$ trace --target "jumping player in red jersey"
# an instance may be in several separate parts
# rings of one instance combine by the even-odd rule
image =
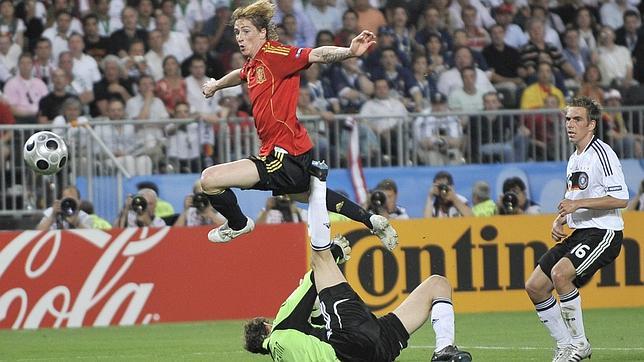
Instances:
[[[205,97],[211,97],[219,90],[247,82],[257,131],[261,142],[259,155],[236,161],[209,167],[202,172],[201,184],[213,207],[227,219],[227,223],[209,232],[208,237],[211,242],[227,242],[238,236],[253,230],[254,222],[242,213],[231,187],[272,191],[274,195],[289,194],[296,200],[306,202],[308,198],[310,170],[313,160],[312,143],[304,127],[297,121],[296,110],[300,79],[299,72],[313,63],[337,62],[364,54],[370,46],[375,45],[375,35],[369,31],[364,31],[352,40],[350,47],[323,46],[316,48],[300,48],[284,45],[276,41],[275,25],[271,22],[274,12],[274,5],[267,0],[260,0],[250,5],[236,9],[232,16],[236,38],[241,52],[247,59],[243,67],[232,71],[218,80],[212,79],[201,86]],[[397,234],[384,217],[372,214],[333,190],[327,190],[327,209],[363,223],[377,235],[388,249],[392,250],[398,243]]]

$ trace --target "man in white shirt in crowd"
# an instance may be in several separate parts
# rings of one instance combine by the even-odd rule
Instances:
[[[615,44],[615,31],[608,26],[603,26],[599,35],[598,60],[598,66],[600,70],[602,80],[601,83],[603,87],[612,87],[625,88],[634,85],[633,74],[633,61],[630,52],[626,47]]]
[[[73,58],[73,69],[72,71],[75,79],[82,79],[83,83],[95,83],[101,80],[101,75],[96,60],[83,52],[85,47],[83,38],[80,34],[74,33],[69,38],[68,43],[70,52]]]
[[[448,104],[451,111],[459,111],[474,112],[483,110],[483,95],[486,93],[476,88],[476,79],[477,75],[475,67],[466,67],[461,70],[461,75],[463,83],[462,87],[453,89],[448,98]]]
[[[158,30],[153,30],[148,33],[148,39],[149,49],[145,55],[145,59],[148,67],[149,74],[153,76],[154,80],[157,81],[164,77],[163,70],[163,60],[166,55],[164,51],[163,44],[163,38],[161,32]]]
[[[61,11],[56,16],[56,22],[51,27],[46,29],[42,34],[43,37],[48,38],[51,42],[52,46],[53,58],[58,59],[59,54],[64,51],[68,50],[68,38],[74,31],[82,35],[82,27],[79,21],[79,25],[78,29],[74,29],[71,25],[73,17],[69,12]]]
[[[342,15],[336,6],[329,4],[329,0],[311,0],[305,8],[305,13],[309,16],[315,27],[316,33],[322,30],[329,30],[335,34],[342,26]]]
[[[164,55],[174,55],[180,63],[192,54],[192,52],[188,35],[186,34],[171,30],[171,22],[170,18],[163,14],[157,16],[156,20],[157,22],[157,30],[160,31],[163,43],[163,51]]]
[[[88,107],[89,103],[94,101],[93,82],[89,79],[75,77],[73,70],[74,66],[73,57],[69,51],[65,51],[60,54],[58,61],[59,69],[63,70],[70,82],[69,85],[69,92],[77,96],[81,101],[84,107]]]
[[[464,46],[456,47],[454,51],[454,59],[455,67],[442,73],[438,81],[437,87],[439,92],[446,95],[450,94],[452,90],[463,86],[461,70],[467,67],[474,67],[473,57],[470,49]],[[486,73],[479,68],[475,68],[476,72],[476,87],[484,93],[490,91],[495,91],[495,90]]]

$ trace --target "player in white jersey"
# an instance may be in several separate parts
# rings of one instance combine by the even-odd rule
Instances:
[[[557,343],[553,361],[578,361],[590,357],[592,351],[584,330],[580,295],[577,289],[587,283],[600,268],[611,263],[621,252],[623,222],[619,209],[627,206],[629,197],[620,162],[615,153],[608,145],[597,138],[594,133],[601,119],[601,105],[586,96],[572,99],[566,110],[565,125],[569,140],[577,147],[570,157],[567,168],[567,190],[564,198],[559,205],[559,212],[553,223],[551,234],[553,239],[559,242],[540,258],[538,265],[526,283],[526,290],[533,303],[540,319]],[[566,223],[573,231],[570,236],[565,234],[563,227]],[[559,304],[551,293],[555,288],[559,297]]]

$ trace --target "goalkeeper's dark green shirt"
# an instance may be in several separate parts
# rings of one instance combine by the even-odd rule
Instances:
[[[309,319],[317,293],[312,281],[312,273],[310,270],[304,277],[301,284],[286,300],[281,306],[273,323],[272,333],[264,340],[263,347],[267,349],[274,361],[295,362],[314,362],[339,361],[336,357],[333,347],[324,341],[326,333],[325,328],[314,327],[309,323]]]

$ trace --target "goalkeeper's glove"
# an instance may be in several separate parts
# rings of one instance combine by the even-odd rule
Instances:
[[[347,238],[341,235],[337,235],[333,238],[332,243],[331,252],[337,264],[342,264],[350,259],[351,248],[350,243]]]

